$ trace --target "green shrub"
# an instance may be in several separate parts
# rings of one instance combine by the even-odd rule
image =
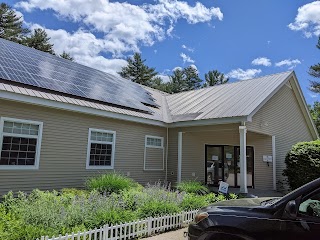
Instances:
[[[320,140],[315,141],[307,142],[296,143],[288,153],[285,158],[286,168],[283,172],[283,175],[287,177],[288,183],[292,190],[297,188],[315,179],[320,177]]]
[[[121,191],[135,187],[141,186],[132,179],[117,173],[107,173],[109,174],[105,174],[98,176],[90,178],[86,181],[86,186],[88,190],[96,190],[102,193],[104,192],[111,193],[118,193]]]
[[[73,188],[65,188],[61,189],[61,191],[62,196],[63,195],[78,196],[88,196],[90,195],[90,191],[86,190],[79,189]]]
[[[180,183],[178,183],[177,187],[176,187],[178,191],[182,192],[198,194],[199,195],[203,195],[209,193],[209,191],[207,187],[203,185],[199,182],[197,181],[191,180],[189,181],[184,181]]]
[[[199,209],[209,204],[207,197],[208,196],[201,196],[191,193],[185,195],[181,204],[182,205],[180,205],[183,210],[186,211],[192,210]]]
[[[140,219],[150,217],[156,217],[166,215],[168,215],[180,212],[181,210],[177,204],[171,202],[159,201],[155,200],[151,200],[151,201],[145,203],[139,207],[138,211],[138,215]]]

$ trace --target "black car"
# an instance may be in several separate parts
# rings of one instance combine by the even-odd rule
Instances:
[[[200,210],[195,217],[194,222],[189,225],[188,232],[188,236],[189,240],[193,240],[197,239],[202,240],[216,239],[229,240],[278,239],[284,240],[287,239],[320,239],[320,178],[301,187],[281,198],[250,198],[225,201],[216,203]]]

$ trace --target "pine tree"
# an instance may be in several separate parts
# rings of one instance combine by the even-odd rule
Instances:
[[[319,78],[320,78],[320,63],[317,63],[309,68],[309,73],[312,77]],[[320,93],[320,82],[318,81],[311,81],[311,91],[318,93]],[[316,46],[319,50],[320,48],[320,38],[319,36],[318,43]]]
[[[4,3],[0,3],[0,38],[2,38],[19,43],[23,42],[24,35],[28,33],[30,31],[27,29],[23,28],[23,22],[22,17],[17,15],[14,10],[12,10],[10,6]]]
[[[63,53],[59,55],[60,57],[71,61],[74,61],[73,57],[68,53],[64,51],[63,52]]]
[[[313,106],[309,105],[308,105],[312,119],[314,120],[314,122],[319,134],[320,134],[320,102],[316,101]]]
[[[133,57],[134,58],[127,58],[128,65],[122,68],[121,72],[119,72],[120,76],[121,76],[132,81],[143,85],[150,86],[152,85],[152,79],[158,74],[156,73],[155,68],[151,68],[146,65],[145,64],[146,59],[142,60],[141,55],[142,54],[136,53],[135,53]]]
[[[35,29],[33,33],[28,37],[26,39],[24,43],[26,45],[29,47],[31,47],[37,49],[41,51],[46,52],[53,54],[54,54],[53,45],[52,43],[51,45],[49,41],[50,39],[45,31],[45,30],[38,28],[39,29]]]
[[[205,81],[206,81],[203,85],[203,87],[206,87],[218,85],[227,83],[229,80],[229,78],[226,78],[223,73],[218,72],[220,71],[214,70],[213,71],[209,71],[209,72],[205,74]]]
[[[201,87],[201,83],[202,81],[199,76],[198,74],[198,70],[194,67],[192,66],[190,66],[183,69],[183,71],[185,76],[185,80],[187,85],[187,89],[185,90],[192,90],[199,89]]]
[[[173,73],[170,77],[170,81],[168,85],[168,92],[171,93],[176,93],[186,91],[188,90],[188,85],[186,81],[186,77],[184,71],[184,69],[177,68],[177,69],[173,71]]]

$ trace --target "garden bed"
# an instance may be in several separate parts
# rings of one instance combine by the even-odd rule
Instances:
[[[127,181],[127,178],[118,175],[116,176],[108,176],[108,181],[104,178],[99,176],[104,184],[100,184],[96,181],[90,180],[86,183],[88,190],[66,189],[59,191],[45,191],[35,190],[28,194],[20,193],[15,198],[12,192],[5,195],[3,201],[0,205],[0,239],[14,240],[35,239],[45,236],[56,236],[63,235],[74,232],[85,232],[90,229],[94,229],[106,225],[118,225],[127,222],[134,222],[140,219],[156,218],[162,216],[169,216],[196,209],[218,201],[225,200],[225,196],[211,193],[200,195],[190,192],[186,192],[181,189],[177,191],[170,190],[170,186],[159,183],[143,187],[131,180]],[[124,185],[118,178],[124,178],[127,182]],[[231,195],[231,198],[236,198],[236,195]],[[93,186],[89,184],[94,182]]]

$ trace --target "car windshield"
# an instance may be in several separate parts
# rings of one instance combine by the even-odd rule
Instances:
[[[262,202],[261,201],[261,206],[270,206],[278,202],[281,198],[281,197],[277,198],[273,198],[266,200]]]

